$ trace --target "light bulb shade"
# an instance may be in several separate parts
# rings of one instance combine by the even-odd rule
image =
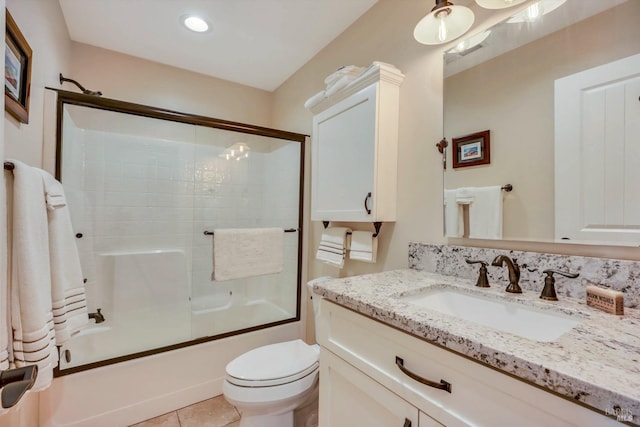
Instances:
[[[527,0],[476,0],[476,3],[482,7],[488,9],[501,9],[511,7],[522,3]]]
[[[475,18],[473,12],[467,7],[455,5],[449,5],[433,10],[419,21],[414,30],[414,38],[420,43],[428,45],[435,45],[445,43],[455,39],[464,34],[472,25]]]

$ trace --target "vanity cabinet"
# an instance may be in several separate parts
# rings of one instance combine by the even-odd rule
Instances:
[[[312,173],[312,206],[311,219],[317,221],[338,221],[371,222],[396,221],[397,153],[399,102],[399,86],[404,76],[395,68],[386,64],[378,64],[350,86],[338,92],[313,108]]]
[[[611,426],[619,425],[615,420],[556,396],[464,357],[326,300],[320,302],[317,336],[321,348],[320,359],[320,427],[337,427],[357,425],[393,427],[416,426],[467,426],[471,425],[566,426],[586,425]],[[439,384],[443,381],[450,384],[450,392],[423,384],[404,373],[397,364],[397,357],[402,359],[404,368],[417,377]]]

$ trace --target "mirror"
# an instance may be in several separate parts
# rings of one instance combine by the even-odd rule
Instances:
[[[450,143],[445,152],[445,228],[447,237],[489,238],[517,241],[568,242],[616,245],[640,245],[640,175],[635,172],[640,169],[640,7],[638,0],[544,0],[539,3],[546,13],[535,20],[519,13],[485,31],[472,35],[444,54],[444,136]],[[487,197],[474,198],[465,192],[492,188],[489,210],[476,202]],[[510,183],[514,190],[499,192],[501,201],[495,197],[496,189]],[[594,83],[594,73],[603,77]]]

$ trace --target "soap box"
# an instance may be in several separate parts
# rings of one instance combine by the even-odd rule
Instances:
[[[624,315],[624,297],[622,292],[606,289],[591,285],[586,287],[587,305],[594,307],[613,314],[620,315]]]

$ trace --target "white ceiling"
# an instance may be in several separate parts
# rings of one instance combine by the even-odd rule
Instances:
[[[377,0],[59,0],[71,40],[174,66],[269,91],[273,91],[324,47],[369,9]],[[210,31],[200,34],[191,32],[182,26],[179,18],[186,13],[197,13],[210,23]]]

